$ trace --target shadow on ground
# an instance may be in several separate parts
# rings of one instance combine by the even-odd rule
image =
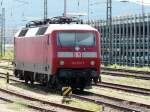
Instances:
[[[59,94],[61,94],[59,92],[54,89],[51,89],[47,87],[41,86],[43,85],[36,83],[38,84],[32,84],[20,83],[14,82],[16,83],[10,83],[10,85],[20,88],[21,88],[25,90],[30,91],[44,95],[52,94],[56,94],[54,95]]]
[[[44,95],[52,94],[55,95],[61,95],[61,91],[59,89],[59,91],[53,88],[54,89],[47,87],[46,87],[38,83],[34,84],[28,84],[21,82],[23,83],[14,82],[16,83],[11,83],[9,84],[15,87],[21,88],[25,90],[30,91]],[[85,95],[86,96],[90,95],[88,92],[79,90],[77,89],[73,89],[72,93],[73,91],[73,94],[80,95]]]

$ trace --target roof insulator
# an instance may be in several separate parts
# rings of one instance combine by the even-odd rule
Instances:
[[[28,23],[26,25],[27,28],[31,27],[42,26],[40,25],[54,24],[68,24],[72,23],[79,24],[83,24],[83,20],[81,20],[75,17],[69,17],[61,16],[57,16],[59,17],[54,17],[50,19],[41,20],[31,21]]]

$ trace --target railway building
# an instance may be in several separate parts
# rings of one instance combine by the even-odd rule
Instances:
[[[112,47],[110,52],[109,44],[110,44],[109,38],[107,38],[107,32],[106,25],[106,21],[98,20],[100,21],[90,21],[90,24],[96,28],[98,29],[101,34],[101,48],[102,62],[105,64],[110,64],[109,59],[109,53],[112,51],[112,64],[126,65],[131,66],[149,66],[150,64],[150,14],[146,14],[142,15],[134,15],[126,16],[114,17],[112,20],[112,41],[111,45]]]

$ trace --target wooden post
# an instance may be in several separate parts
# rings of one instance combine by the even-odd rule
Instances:
[[[62,90],[63,100],[62,98],[62,103],[66,103],[69,104],[71,100],[72,90],[72,88],[70,87],[63,87]]]
[[[7,72],[6,76],[7,74],[7,83],[9,83],[9,73]]]

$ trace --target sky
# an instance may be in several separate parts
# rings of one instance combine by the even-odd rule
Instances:
[[[16,27],[20,26],[25,25],[28,21],[35,20],[43,18],[43,1],[45,0],[0,0],[2,3],[0,10],[3,7],[5,7],[6,13],[6,24],[7,26]],[[117,16],[134,14],[138,14],[142,12],[142,7],[141,2],[142,0],[132,0],[128,0],[130,1],[125,3],[121,2],[118,2],[122,0],[112,0],[112,15],[113,17]],[[90,2],[89,8],[90,12],[89,17],[91,20],[105,19],[106,17],[106,1],[108,0],[89,0]],[[88,0],[67,0],[67,12],[80,12],[87,13],[88,11]],[[64,0],[47,0],[48,2],[48,17],[60,16],[63,12],[63,5]],[[150,0],[144,0],[142,1],[144,1],[144,12],[150,12]],[[88,17],[84,15],[83,19],[87,20]],[[79,1],[79,5],[78,3]]]
[[[150,0],[129,0],[129,1],[134,3],[141,4],[143,1],[144,5],[150,5]],[[118,1],[119,1],[120,0],[118,0]]]

